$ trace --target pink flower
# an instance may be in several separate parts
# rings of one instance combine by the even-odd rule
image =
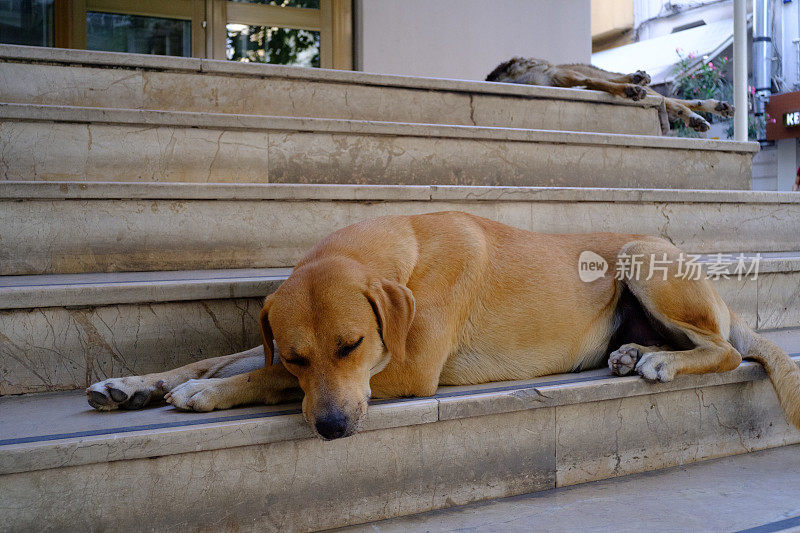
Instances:
[[[772,124],[776,123],[776,119],[772,118],[774,119],[770,119],[770,123],[774,123]]]
[[[726,56],[724,56],[724,60],[727,61],[728,61],[728,57]]]
[[[754,86],[750,86],[749,89],[750,94],[755,94],[755,88]]]

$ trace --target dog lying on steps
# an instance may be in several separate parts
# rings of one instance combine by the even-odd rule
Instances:
[[[439,385],[462,385],[530,378],[608,364],[615,375],[637,373],[647,380],[667,382],[679,375],[734,370],[745,356],[765,365],[787,417],[800,428],[800,369],[778,346],[755,333],[727,307],[709,281],[675,277],[676,261],[671,262],[669,277],[618,279],[611,274],[589,282],[580,281],[577,265],[581,252],[591,250],[613,266],[619,253],[677,257],[681,252],[666,240],[650,236],[606,233],[561,235],[533,233],[458,211],[412,216],[388,216],[361,222],[332,233],[316,245],[298,264],[287,280],[265,302],[260,317],[263,346],[242,353],[208,359],[165,372],[104,380],[87,388],[88,402],[98,410],[139,408],[162,398],[181,410],[207,411],[251,403],[279,403],[302,398],[302,413],[320,436],[327,439],[349,436],[359,429],[370,397],[431,396]],[[273,364],[273,345],[277,345],[280,361]]]
[[[688,127],[700,132],[708,131],[710,124],[697,112],[705,112],[728,118],[734,116],[734,107],[727,103],[713,99],[697,100],[683,100],[675,98],[665,97],[647,86],[650,82],[650,76],[641,70],[631,74],[614,73],[586,64],[576,64],[554,65],[541,59],[515,57],[497,66],[487,77],[486,81],[557,87],[583,87],[606,92],[613,95],[638,101],[649,95],[657,96],[663,100],[663,107],[659,112],[662,134],[666,135],[669,131],[671,122],[680,119]]]

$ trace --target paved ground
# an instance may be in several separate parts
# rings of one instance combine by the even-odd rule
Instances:
[[[343,531],[399,532],[414,531],[437,532],[523,532],[572,531],[633,532],[738,531],[755,528],[751,533],[767,533],[773,531],[800,531],[800,445],[796,445],[615,479],[479,503],[348,528]]]

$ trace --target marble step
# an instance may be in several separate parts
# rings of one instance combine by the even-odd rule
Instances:
[[[207,413],[183,413],[166,406],[101,414],[89,408],[81,391],[0,398],[0,504],[6,529],[104,530],[149,529],[164,531],[211,530],[306,531],[361,523],[513,495],[540,491],[798,443],[800,432],[786,423],[771,386],[759,364],[746,362],[730,373],[680,377],[668,384],[649,384],[637,377],[612,377],[604,370],[468,387],[442,387],[434,397],[371,402],[362,432],[349,438],[326,442],[314,437],[295,405],[257,406]],[[798,330],[790,336],[798,347]]]
[[[446,79],[423,78],[212,60],[4,45],[0,45],[0,102],[243,114],[522,128],[650,135],[661,135],[657,114],[658,98],[653,97],[637,102],[594,91],[540,87]],[[487,65],[487,73],[495,66]]]
[[[0,377],[0,395],[75,389],[83,389],[93,382],[110,377],[161,371],[201,359],[250,349],[261,342],[257,318],[265,296],[275,290],[290,273],[290,269],[239,269],[235,270],[144,272],[11,276],[0,276]],[[800,252],[762,253],[757,276],[723,278],[713,281],[726,302],[752,327],[762,330],[783,330],[800,327]],[[704,256],[703,261],[717,261],[717,256]]]
[[[564,186],[751,190],[753,154],[759,150],[756,143],[663,137],[508,128],[308,118],[0,103],[0,180],[38,180],[172,182],[299,183],[442,185]]]
[[[800,195],[788,192],[499,187],[240,184],[86,183],[62,182],[0,182],[0,275],[169,270],[292,267],[318,240],[335,230],[365,219],[388,214],[412,214],[458,209],[532,231],[566,233],[609,231],[660,235],[690,253],[787,252],[800,250]]]

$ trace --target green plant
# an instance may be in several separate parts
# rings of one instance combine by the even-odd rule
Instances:
[[[727,56],[709,61],[705,59],[699,62],[694,54],[684,54],[680,49],[676,49],[679,60],[675,68],[675,79],[673,83],[673,93],[678,98],[689,100],[698,99],[714,99],[730,102],[733,98],[733,89],[731,84],[725,77],[729,60]],[[699,113],[710,122],[726,122],[725,132],[728,138],[733,138],[733,118],[725,119],[705,113]],[[699,137],[698,133],[684,125],[682,121],[676,121],[671,125],[676,135],[683,137]],[[759,122],[753,115],[748,115],[748,137],[752,140],[756,140]]]

